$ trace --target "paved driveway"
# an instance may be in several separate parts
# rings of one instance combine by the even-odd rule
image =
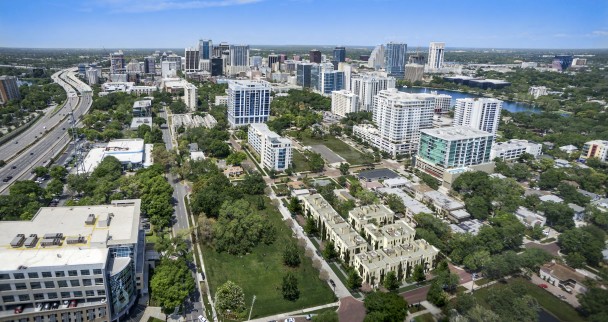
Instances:
[[[338,310],[339,321],[357,322],[361,322],[364,320],[366,313],[365,308],[363,302],[356,299],[351,296],[340,299],[340,306]]]
[[[408,303],[409,304],[414,304],[419,303],[425,300],[426,300],[427,295],[430,288],[430,284],[426,286],[422,287],[414,290],[405,292],[400,294]]]

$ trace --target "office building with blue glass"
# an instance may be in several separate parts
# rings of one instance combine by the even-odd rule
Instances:
[[[388,76],[392,76],[398,79],[403,79],[405,75],[405,66],[407,62],[407,44],[403,43],[391,43],[386,44],[384,53],[385,55],[385,66]]]
[[[264,123],[268,121],[270,113],[270,99],[271,87],[269,83],[265,81],[239,80],[229,81],[228,94],[228,120],[232,128],[257,123]]]

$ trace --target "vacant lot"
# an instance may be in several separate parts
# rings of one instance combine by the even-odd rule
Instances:
[[[304,155],[295,149],[292,149],[292,161],[294,164],[294,170],[297,172],[310,171],[310,168],[307,160]]]
[[[583,317],[580,316],[574,308],[556,297],[547,291],[533,284],[522,278],[514,278],[508,280],[508,283],[520,282],[519,284],[526,288],[526,294],[530,295],[536,299],[541,307],[562,321],[584,321]],[[474,295],[477,299],[481,303],[485,306],[487,304],[483,301],[494,288],[505,287],[502,283],[496,283],[494,285],[477,290],[475,290]]]
[[[348,145],[341,140],[337,138],[332,136],[326,135],[323,139],[306,137],[303,137],[301,141],[303,145],[311,146],[314,145],[324,145],[331,150],[339,155],[352,165],[362,164],[373,161],[358,151]]]
[[[255,248],[252,253],[242,256],[236,256],[225,253],[218,253],[212,248],[203,246],[204,259],[212,296],[218,287],[230,279],[243,288],[246,298],[246,306],[250,307],[253,295],[257,295],[251,318],[258,318],[283,312],[287,312],[334,302],[335,298],[333,293],[327,284],[319,279],[319,271],[312,267],[311,259],[302,256],[302,262],[297,270],[283,266],[282,257],[284,246],[289,242],[293,241],[291,229],[284,223],[278,210],[266,198],[266,212],[277,230],[277,238],[272,245],[261,245]],[[283,299],[281,289],[282,277],[290,270],[296,274],[301,297],[294,303]]]

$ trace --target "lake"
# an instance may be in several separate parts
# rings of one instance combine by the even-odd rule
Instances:
[[[446,94],[452,96],[452,104],[454,104],[456,99],[463,98],[477,98],[482,96],[475,95],[456,91],[437,89],[421,87],[409,87],[405,88],[400,88],[400,91],[411,93],[423,93],[426,91],[428,94],[432,91],[436,91],[440,94]],[[513,113],[519,113],[524,112],[537,114],[542,112],[541,109],[526,103],[515,102],[509,101],[503,101],[503,109]]]

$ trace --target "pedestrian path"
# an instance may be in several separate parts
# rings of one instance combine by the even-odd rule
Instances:
[[[256,319],[248,321],[257,322],[266,322],[272,320],[281,320],[290,317],[295,317],[299,315],[304,315],[309,312],[313,312],[321,309],[335,307],[338,309],[340,302],[331,303],[314,307],[304,309],[275,315]]]

